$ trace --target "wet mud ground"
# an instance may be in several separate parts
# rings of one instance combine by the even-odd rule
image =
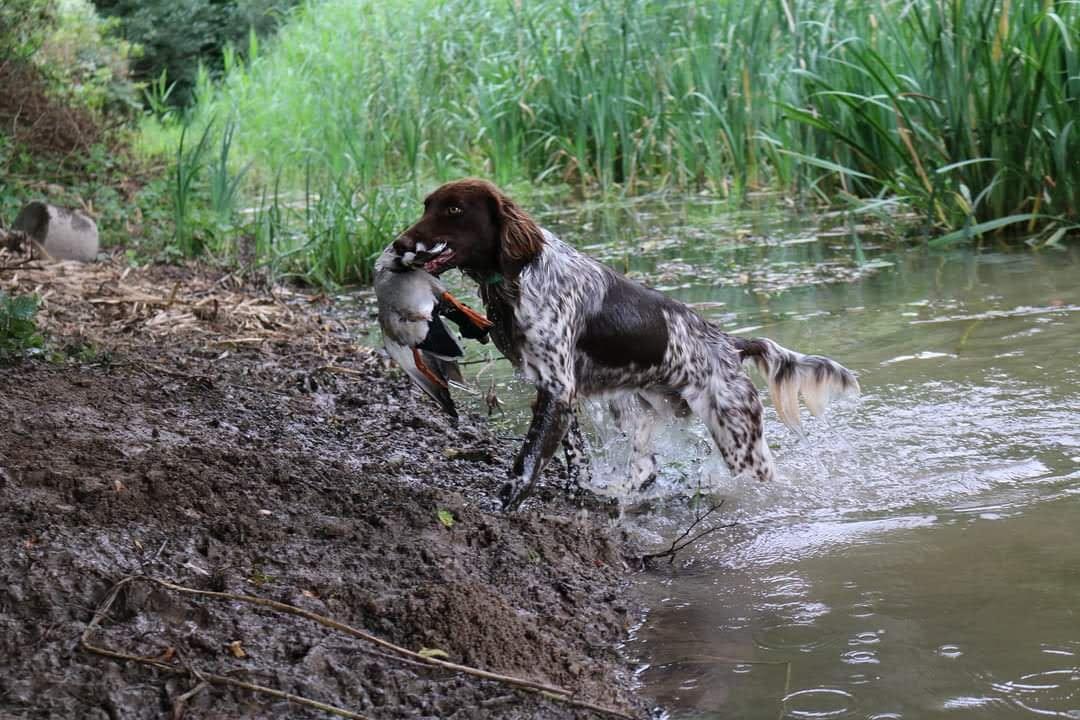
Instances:
[[[201,268],[166,266],[130,270],[117,261],[94,269],[42,266],[0,276],[0,288],[44,295],[41,321],[55,355],[3,368],[0,383],[0,718],[312,718],[332,715],[249,690],[198,683],[202,672],[275,688],[374,718],[582,718],[603,716],[507,685],[417,663],[296,616],[227,600],[191,596],[142,583],[126,585],[104,615],[94,643],[167,664],[176,672],[89,654],[78,641],[114,582],[137,573],[191,587],[268,598],[331,617],[409,649],[441,650],[450,661],[558,685],[587,700],[640,717],[646,715],[619,647],[639,615],[627,593],[624,538],[602,516],[581,514],[554,493],[510,516],[497,511],[496,495],[517,443],[497,439],[480,416],[464,417],[455,427],[376,354],[359,347],[322,298],[269,294]]]

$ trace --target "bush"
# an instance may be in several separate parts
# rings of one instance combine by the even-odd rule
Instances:
[[[0,62],[16,58],[29,56],[36,50],[50,25],[55,7],[52,0],[5,0],[0,5]]]
[[[33,62],[45,73],[55,94],[62,96],[73,106],[85,108],[98,114],[123,115],[141,111],[139,89],[130,76],[129,65],[136,48],[113,34],[120,21],[100,19],[89,0],[64,0],[53,13],[48,31],[41,40]]]
[[[40,349],[44,344],[42,336],[38,332],[34,319],[40,305],[40,299],[35,295],[23,295],[11,297],[0,291],[0,363],[7,363],[18,359],[32,350]]]
[[[133,76],[138,81],[148,83],[160,78],[163,70],[169,82],[176,84],[168,100],[175,105],[186,106],[194,100],[200,66],[212,68],[215,74],[222,66],[227,47],[246,47],[249,34],[253,30],[258,37],[275,31],[282,17],[298,0],[245,0],[218,2],[211,0],[95,0],[94,4],[101,14],[118,21],[118,33],[128,42],[140,47],[140,55],[133,63]]]

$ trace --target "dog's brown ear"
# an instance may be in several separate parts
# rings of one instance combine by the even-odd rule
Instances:
[[[504,271],[516,275],[520,268],[532,260],[541,250],[544,243],[543,234],[536,222],[509,198],[500,191],[494,190],[497,219],[500,227],[500,237],[499,262]]]

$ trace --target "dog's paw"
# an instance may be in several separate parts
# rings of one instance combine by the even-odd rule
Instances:
[[[509,512],[518,509],[523,502],[531,495],[533,488],[533,484],[526,482],[519,478],[512,478],[502,485],[498,492],[498,496],[502,504],[502,511]]]

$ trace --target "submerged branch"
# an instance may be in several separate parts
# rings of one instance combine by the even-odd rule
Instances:
[[[691,536],[695,528],[725,504],[722,499],[720,502],[709,507],[707,511],[698,515],[680,536],[676,538],[666,550],[642,555],[637,558],[640,565],[645,566],[649,561],[667,557],[669,564],[673,562],[678,553],[699,540],[717,531],[735,526],[738,522],[733,522],[714,525]]]

